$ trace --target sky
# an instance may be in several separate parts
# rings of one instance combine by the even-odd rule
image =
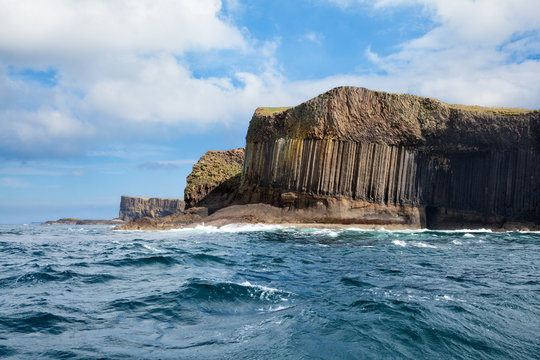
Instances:
[[[182,198],[185,180],[196,160],[208,150],[223,150],[245,146],[245,133],[253,112],[259,106],[293,106],[335,87],[345,85],[438,98],[446,103],[540,109],[540,0],[531,0],[171,0],[0,0],[0,223],[30,223],[66,217],[101,219],[118,217],[120,195]]]

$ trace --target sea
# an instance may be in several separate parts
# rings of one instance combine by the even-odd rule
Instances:
[[[162,231],[110,231],[111,226],[43,226],[31,225],[0,225],[0,358],[19,359],[540,359],[540,233],[528,232],[493,233],[485,230],[441,231],[371,231],[359,229],[314,229],[264,225],[230,225],[219,228],[203,226],[193,229]]]

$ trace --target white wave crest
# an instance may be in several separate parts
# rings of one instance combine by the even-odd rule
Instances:
[[[437,246],[429,244],[422,242],[414,242],[413,244],[418,247],[425,248],[437,248]]]
[[[282,225],[272,224],[263,224],[261,223],[255,224],[237,223],[233,223],[219,227],[211,225],[198,225],[194,227],[189,227],[177,229],[172,229],[167,231],[176,232],[194,232],[198,233],[205,232],[211,233],[218,232],[228,233],[249,232],[254,232],[273,231],[286,229],[291,228]]]
[[[239,285],[253,289],[257,290],[261,293],[258,295],[261,300],[269,300],[271,296],[278,294],[282,294],[286,296],[278,296],[279,300],[284,301],[288,301],[288,297],[293,294],[292,293],[278,289],[256,284],[253,284],[248,281],[241,282]]]
[[[312,232],[313,235],[319,235],[328,236],[333,238],[338,237],[341,232],[340,230],[326,229],[319,229]]]
[[[148,245],[144,244],[142,244],[143,247],[153,252],[158,253],[163,252],[163,251]]]

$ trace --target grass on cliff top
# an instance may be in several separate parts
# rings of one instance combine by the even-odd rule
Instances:
[[[293,107],[291,106],[287,107],[260,107],[256,109],[256,113],[257,115],[266,116],[281,112],[291,108]]]
[[[467,111],[471,111],[481,113],[492,113],[504,115],[513,115],[529,113],[535,110],[531,110],[519,108],[515,108],[493,107],[486,107],[475,105],[467,105],[449,104],[449,108],[453,108]]]
[[[192,171],[187,178],[187,182],[186,191],[191,191],[194,187],[203,185],[204,184],[211,184],[216,185],[241,174],[243,166],[243,157],[239,158],[238,157],[224,158],[222,152],[213,151],[209,151],[194,165]]]

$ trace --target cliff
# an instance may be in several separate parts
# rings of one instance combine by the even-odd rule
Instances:
[[[162,230],[187,226],[205,221],[212,212],[226,207],[234,201],[240,184],[244,158],[244,148],[238,148],[225,151],[209,151],[204,154],[193,167],[192,172],[188,175],[184,192],[185,206],[180,210],[165,212],[156,212],[157,203],[142,202],[145,206],[145,214],[151,213],[151,216],[142,214],[142,211],[136,211],[137,216],[128,223],[114,230]],[[142,204],[140,198],[134,198],[122,197],[122,204],[126,203],[130,209],[136,208],[140,210],[141,206],[132,206],[133,198],[138,204]]]
[[[540,112],[517,109],[470,107],[445,104],[435,99],[373,91],[352,87],[339,87],[295,107],[280,109],[258,108],[251,121],[246,138],[246,154],[238,203],[265,203],[294,211],[292,217],[324,223],[387,224],[397,223],[414,227],[477,226],[500,227],[513,222],[540,224]]]
[[[201,158],[188,177],[185,191],[186,211],[157,219],[141,218],[124,225],[122,229],[166,229],[201,224],[221,226],[230,223],[282,223],[313,227],[350,225],[373,228],[383,227],[396,229],[428,227],[433,229],[482,227],[497,230],[515,230],[540,229],[540,112],[520,109],[488,108],[445,104],[435,99],[373,91],[352,87],[339,87],[295,107],[257,109],[250,123],[246,138],[246,148],[223,151],[210,151]]]
[[[194,207],[204,207],[208,208],[210,212],[223,207],[231,203],[234,197],[234,193],[239,188],[244,159],[244,148],[238,148],[225,151],[209,151],[203,155],[193,167],[192,172],[188,175],[184,192],[184,197],[186,209]]]
[[[120,205],[119,218],[123,220],[127,221],[143,217],[157,218],[162,217],[183,211],[184,207],[184,201],[180,199],[171,199],[151,198],[124,196],[122,195]]]

